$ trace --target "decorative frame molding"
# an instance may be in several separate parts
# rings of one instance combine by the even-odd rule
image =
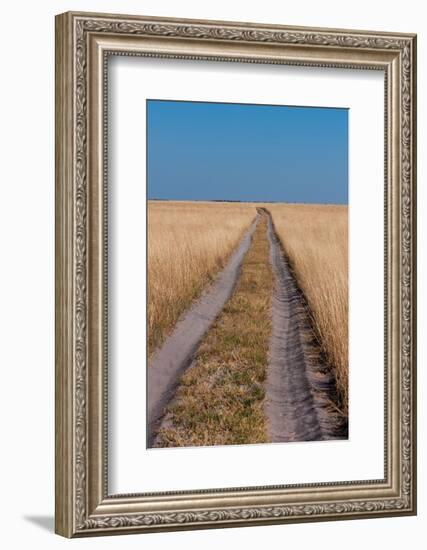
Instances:
[[[416,36],[408,34],[288,27],[242,23],[185,20],[69,12],[56,17],[56,512],[56,532],[66,537],[138,532],[416,514],[416,456],[415,391],[416,223],[415,214],[416,140]],[[106,414],[105,270],[106,138],[106,60],[108,55],[132,55],[256,63],[276,63],[323,67],[368,68],[385,72],[386,254],[386,418],[385,479],[360,482],[329,483],[292,486],[193,491],[136,495],[107,495]]]

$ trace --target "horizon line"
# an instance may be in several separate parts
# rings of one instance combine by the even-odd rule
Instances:
[[[289,204],[320,204],[329,205],[344,206],[348,206],[348,202],[344,202],[340,203],[336,202],[323,202],[291,201],[286,201],[264,200],[249,200],[227,199],[179,199],[151,198],[147,198],[147,202],[150,201],[178,202],[218,202],[225,203],[223,202],[232,203],[248,203]]]

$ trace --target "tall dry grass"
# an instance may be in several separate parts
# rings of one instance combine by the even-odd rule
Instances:
[[[200,294],[202,290],[224,265],[256,214],[255,206],[242,204],[224,203],[161,201],[149,201],[148,210],[148,349],[150,353],[161,344],[165,337],[173,328],[179,317]]]
[[[292,204],[272,205],[265,205],[271,212],[276,231],[288,256],[300,286],[306,297],[312,312],[314,325],[329,360],[335,371],[338,391],[341,398],[341,406],[344,414],[348,414],[348,210],[347,206],[319,205],[297,205]]]

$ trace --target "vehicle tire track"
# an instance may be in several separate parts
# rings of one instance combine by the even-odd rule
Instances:
[[[347,438],[347,422],[333,407],[336,391],[335,379],[331,371],[322,359],[318,346],[313,345],[313,332],[307,311],[305,299],[297,284],[274,228],[270,213],[265,209],[268,219],[268,237],[270,244],[270,259],[276,279],[275,288],[272,304],[273,326],[270,347],[270,359],[267,373],[265,411],[268,419],[270,435],[273,442],[329,440]]]
[[[199,299],[178,321],[173,332],[153,355],[148,364],[147,373],[147,446],[153,447],[158,430],[167,405],[173,397],[179,379],[183,372],[190,366],[191,362],[201,340],[216,318],[233,292],[240,273],[240,268],[244,257],[248,250],[259,219],[258,214],[224,268],[212,284],[204,291]]]

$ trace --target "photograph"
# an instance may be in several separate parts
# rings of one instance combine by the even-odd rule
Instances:
[[[331,550],[419,550],[427,546],[427,480],[422,467],[427,459],[426,369],[427,343],[427,193],[423,180],[427,126],[427,109],[416,104],[427,81],[427,21],[423,2],[262,1],[110,0],[32,2],[18,0],[2,3],[2,111],[1,280],[2,360],[1,547],[5,550],[263,550],[269,548]]]
[[[300,8],[300,19],[263,7],[260,19],[244,4],[234,11],[204,11],[199,4],[184,14],[174,3],[170,12],[120,13],[68,11],[55,15],[55,232],[55,434],[55,467],[54,532],[68,538],[200,530],[290,525],[289,535],[301,547],[301,534],[337,522],[355,532],[348,520],[397,517],[406,525],[417,512],[417,31],[420,17],[385,5],[369,11],[371,23],[357,30],[355,10],[339,21],[332,10]],[[393,541],[404,547],[403,531],[389,521]],[[33,201],[20,201],[44,221]],[[44,142],[33,138],[23,154]],[[42,93],[44,101],[53,117],[51,97]],[[32,255],[22,255],[24,274]],[[46,167],[46,156],[37,152],[36,158]],[[45,194],[30,184],[40,201]]]
[[[146,100],[147,190],[147,448],[186,447],[345,440],[349,437],[348,232],[349,187],[348,182],[348,139],[349,109],[341,108],[150,99]]]

